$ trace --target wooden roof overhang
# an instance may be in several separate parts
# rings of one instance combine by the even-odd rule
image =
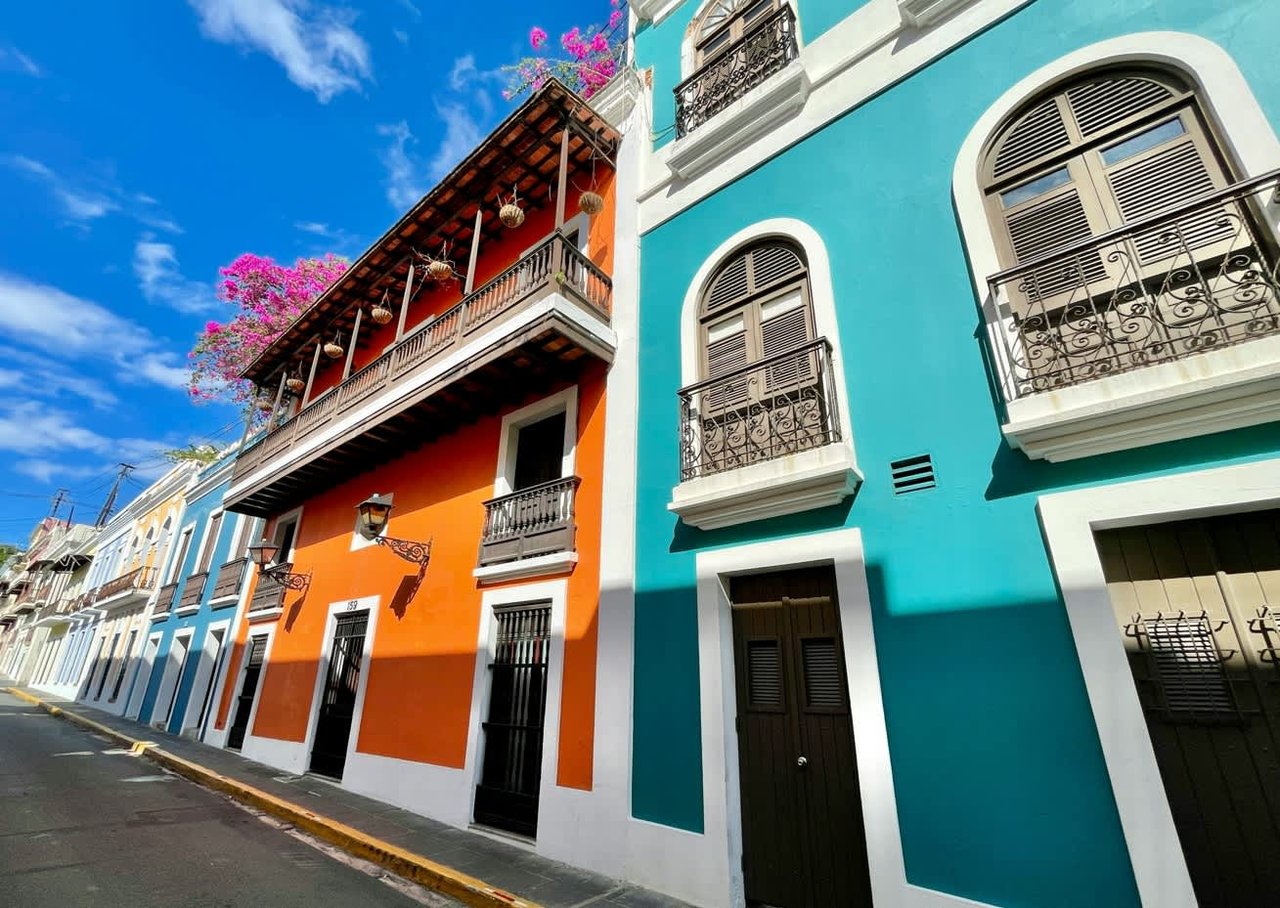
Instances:
[[[384,294],[399,308],[414,253],[437,255],[446,242],[451,254],[465,262],[472,244],[477,210],[481,213],[480,242],[497,237],[506,229],[498,219],[499,196],[507,200],[514,191],[528,210],[554,202],[559,174],[562,132],[568,128],[567,172],[590,170],[593,160],[613,165],[621,136],[580,98],[557,80],[550,80],[515,111],[375,243],[243,372],[243,376],[265,391],[274,392],[282,367],[293,374],[306,375],[312,342],[332,339],[338,333],[350,338],[357,308],[381,300]]]

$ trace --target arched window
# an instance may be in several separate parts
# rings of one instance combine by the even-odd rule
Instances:
[[[1247,193],[1232,188],[1239,180],[1190,81],[1163,69],[1123,68],[1096,71],[1035,97],[1010,116],[989,141],[981,165],[982,190],[1004,272],[994,282],[1013,315],[1017,339],[1012,350],[1019,394],[1082,382],[1250,337],[1264,287],[1240,296],[1241,281],[1258,281],[1256,266],[1269,244]]]
[[[717,267],[700,298],[698,309],[701,382],[680,392],[686,413],[683,475],[686,479],[766,461],[829,444],[840,439],[833,398],[825,378],[830,362],[826,344],[816,339],[807,264],[799,247],[780,238],[769,238],[737,251]]]
[[[694,28],[694,65],[696,69],[740,39],[756,25],[764,20],[782,5],[782,0],[712,0],[699,16]]]
[[[814,338],[813,319],[809,297],[807,268],[800,249],[787,242],[772,238],[737,253],[720,267],[708,285],[701,301],[700,316],[703,346],[703,378],[715,378],[741,368],[749,363],[783,354]]]

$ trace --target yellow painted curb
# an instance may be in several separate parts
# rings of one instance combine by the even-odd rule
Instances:
[[[454,898],[474,908],[542,908],[538,904],[525,900],[444,865],[376,838],[328,817],[315,813],[249,785],[167,752],[153,742],[137,740],[76,713],[70,712],[16,688],[7,688],[5,692],[44,710],[52,715],[108,737],[179,775],[285,821],[356,856],[374,863],[416,883]]]

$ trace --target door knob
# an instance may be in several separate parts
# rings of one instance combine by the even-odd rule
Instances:
[[[797,757],[796,762],[797,767],[801,768],[805,768],[808,763],[807,757],[803,756]]]

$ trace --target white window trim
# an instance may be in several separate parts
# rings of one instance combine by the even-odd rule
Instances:
[[[695,26],[708,7],[718,0],[703,0],[698,5],[690,21],[690,26],[686,31],[681,42],[680,71],[680,83],[687,79],[697,71],[695,46],[699,37]],[[798,49],[803,51],[804,43],[800,20],[800,11],[795,0],[780,0],[780,6],[789,6],[795,15],[796,23],[796,34]],[[752,0],[744,0],[739,11],[749,5]],[[775,74],[769,78],[774,78],[779,74]]]
[[[175,658],[176,647],[181,641],[185,641],[186,648],[182,657],[187,657],[194,642],[194,628],[189,627],[176,630],[173,634],[165,658],[165,665],[157,692],[157,697],[153,704],[149,720],[150,727],[166,730],[171,716],[169,715],[177,695],[181,680],[178,674],[183,662],[182,658]]]
[[[200,719],[200,712],[204,705],[204,695],[215,682],[219,663],[231,632],[229,619],[209,623],[204,629],[190,695],[177,734],[182,734],[188,730],[194,730],[198,739],[204,729],[195,725]],[[215,631],[223,631],[223,639],[218,649],[218,653],[210,657]],[[216,689],[210,696],[210,711],[214,713],[217,703],[217,694]],[[206,725],[209,717],[205,716]]]
[[[1111,39],[1077,50],[1035,71],[1008,90],[977,121],[962,146],[953,171],[954,200],[987,333],[987,347],[1006,401],[1007,420],[1002,429],[1011,444],[1031,457],[1059,461],[1258,424],[1280,418],[1280,338],[1265,338],[1056,390],[1013,398],[1013,372],[1004,350],[1008,314],[990,293],[987,278],[1003,269],[985,207],[979,177],[984,146],[1006,118],[1029,99],[1054,83],[1108,64],[1142,62],[1162,64],[1188,75],[1213,121],[1221,127],[1223,146],[1244,179],[1280,167],[1280,141],[1236,63],[1224,49],[1200,36],[1176,32],[1147,32]],[[1274,201],[1267,206],[1272,230],[1280,230],[1280,206]]]
[[[181,544],[183,535],[189,535],[194,543],[196,525],[194,521],[180,528],[177,538],[179,544],[173,548],[173,560],[166,574],[166,584],[176,582],[179,578],[183,567],[182,563],[191,552],[191,547],[190,543],[185,547]],[[178,552],[182,552],[182,560],[177,559]]]
[[[704,291],[719,268],[735,251],[764,237],[779,236],[795,242],[804,251],[815,333],[830,343],[831,370],[839,413],[840,443],[677,484],[668,508],[689,524],[706,530],[836,504],[853,494],[862,477],[857,465],[850,412],[850,396],[845,378],[829,258],[822,237],[807,223],[792,218],[774,218],[758,222],[731,235],[702,263],[688,287],[681,312],[681,387],[700,381],[702,340],[699,313]]]
[[[545,819],[543,805],[558,802],[561,790],[556,783],[559,760],[559,736],[561,720],[568,585],[565,578],[486,591],[482,595],[471,712],[465,761],[467,785],[467,824],[474,826],[474,795],[482,773],[483,731],[481,726],[487,717],[491,692],[490,664],[496,656],[496,610],[523,605],[551,604],[550,634],[539,792],[539,827]]]
[[[158,652],[164,635],[164,631],[153,631],[146,636],[139,658],[139,664],[136,677],[140,680],[145,676],[146,682],[134,690],[132,697],[125,707],[125,715],[137,718],[146,694],[146,689],[149,684],[154,665],[155,656]],[[156,645],[155,650],[149,654],[152,644]]]
[[[359,741],[381,596],[372,595],[329,603],[317,666],[317,670],[304,744],[301,754],[303,768],[308,769],[318,723],[321,701],[332,655],[333,639],[339,615],[368,613],[366,632],[362,650],[360,675],[347,746],[346,763],[350,763]]]
[[[273,542],[279,543],[280,529],[283,525],[291,521],[296,521],[288,562],[292,563],[296,561],[295,555],[298,549],[304,506],[300,506],[276,516],[273,526],[272,537]],[[276,563],[282,563],[278,553]]]
[[[250,624],[246,633],[240,658],[237,664],[234,689],[224,728],[220,730],[219,746],[226,748],[234,718],[237,704],[242,693],[253,637],[266,636],[266,640],[262,662],[250,714],[247,720],[244,739],[238,753],[250,759],[260,759],[253,755],[251,741],[267,742],[268,747],[273,740],[268,738],[255,739],[252,733],[262,698],[261,695],[272,653],[276,629],[276,625],[271,624],[264,627],[256,628]]]
[[[562,410],[565,412],[565,423],[561,475],[565,477],[574,475],[576,457],[578,388],[574,385],[504,415],[502,419],[496,471],[493,490],[494,498],[512,494],[513,488],[516,454],[518,446],[514,441],[519,429]]]
[[[985,908],[981,903],[912,885],[906,878],[879,674],[861,530],[853,528],[697,553],[696,562],[705,836],[727,846],[716,857],[733,893],[743,892],[741,806],[738,745],[735,724],[737,712],[732,620],[725,580],[731,576],[826,564],[834,568],[873,900],[875,904],[912,908]]]
[[[1043,531],[1075,642],[1142,904],[1151,908],[1194,908],[1197,904],[1141,706],[1114,616],[1094,533],[1101,530],[1158,523],[1280,506],[1280,458],[1266,461],[1047,495],[1038,500]]]

